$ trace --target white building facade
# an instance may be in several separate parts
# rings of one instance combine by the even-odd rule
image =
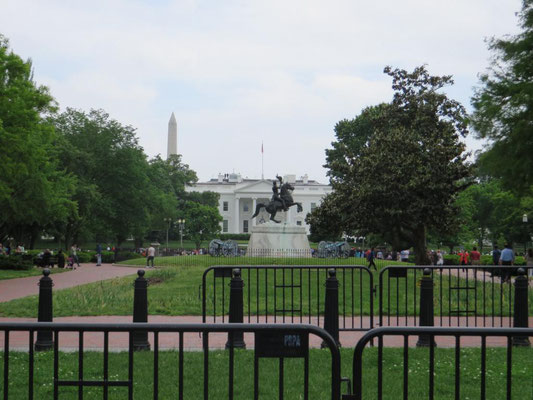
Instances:
[[[255,219],[251,218],[255,211],[257,204],[263,203],[267,205],[272,196],[272,184],[274,179],[243,179],[240,174],[223,174],[219,174],[218,179],[212,179],[207,182],[200,182],[185,189],[190,192],[194,191],[199,192],[212,191],[220,194],[219,211],[223,219],[221,226],[222,233],[250,233],[252,226],[269,221],[269,214],[263,209]],[[302,203],[303,211],[298,213],[295,205],[286,212],[279,212],[275,218],[299,226],[304,226],[309,234],[309,227],[305,222],[305,217],[321,203],[325,195],[331,192],[331,186],[319,183],[308,179],[307,174],[297,180],[295,175],[286,175],[282,181],[290,183],[295,188],[292,194],[294,201]]]

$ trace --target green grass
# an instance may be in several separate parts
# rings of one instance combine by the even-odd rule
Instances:
[[[353,257],[345,258],[300,258],[296,257],[292,258],[260,257],[212,257],[208,255],[192,255],[190,256],[178,256],[156,257],[154,263],[157,266],[200,266],[206,268],[215,265],[331,265],[332,267],[336,265],[368,265],[367,261],[363,258],[357,258]],[[140,258],[120,262],[119,264],[127,265],[140,266],[146,265],[146,259]],[[375,260],[376,265],[380,268],[389,265],[412,265],[395,261],[381,260]]]
[[[301,286],[302,289],[279,288],[274,289],[274,270],[260,272],[259,297],[256,293],[257,282],[255,272],[249,276],[247,270],[243,270],[244,290],[244,307],[245,319],[248,314],[248,303],[250,303],[250,315],[274,315],[274,290],[277,291],[277,309],[302,309],[302,315],[315,315],[323,312],[324,302],[324,284],[326,277],[326,270],[321,270],[318,281],[316,270],[301,274],[290,269],[276,271],[276,284]],[[133,284],[135,277],[130,276],[93,283],[67,289],[53,291],[54,316],[131,315],[133,306]],[[149,315],[201,315],[200,285],[205,267],[200,266],[192,267],[167,267],[149,271],[145,274],[150,283],[148,290]],[[370,315],[370,285],[366,274],[355,271],[353,275],[347,272],[344,276],[339,270],[338,277],[340,284],[339,298],[341,315]],[[405,288],[405,279],[390,279],[391,307],[384,305],[385,314],[389,313],[394,321],[397,311],[400,316],[418,314],[419,291],[412,276],[408,279],[409,285]],[[0,304],[0,315],[7,317],[37,317],[38,296],[31,296]],[[208,286],[207,297],[207,315],[220,314],[222,309],[226,314],[229,308],[229,278],[216,278],[216,302],[213,301],[213,288]],[[494,306],[497,315],[509,315],[509,292],[505,290],[501,302],[498,294],[493,303],[486,297],[485,308],[488,314]],[[449,315],[448,279],[443,279],[442,315]],[[435,314],[440,316],[440,281],[436,281],[435,292]],[[452,307],[465,306],[466,294],[461,294],[459,300],[455,294],[452,297]],[[482,307],[482,283],[478,282],[478,306]],[[374,297],[374,315],[379,315],[378,298]],[[354,289],[353,300],[349,289],[345,294],[342,290],[353,285]],[[388,293],[389,281],[384,281],[384,294]],[[208,285],[213,285],[212,271],[207,280]],[[359,291],[359,279],[363,279],[363,292]],[[224,289],[226,297],[223,308],[221,294]],[[495,293],[499,294],[500,284],[495,284]],[[470,292],[469,303],[471,308],[474,298]],[[267,273],[268,288],[263,287]],[[396,289],[398,289],[399,302],[396,302]],[[283,306],[283,291],[285,291],[285,306]],[[486,296],[490,293],[490,288],[486,288]],[[342,307],[344,297],[346,308]],[[292,298],[295,305],[290,306]],[[283,314],[277,312],[278,318]]]
[[[533,394],[533,353],[531,349],[518,348],[513,350],[512,399],[531,399]],[[311,399],[330,399],[331,359],[328,350],[312,349],[310,353],[309,390]],[[460,365],[461,381],[461,399],[476,399],[480,397],[480,350],[473,348],[461,349]],[[383,354],[384,399],[399,399],[403,390],[403,349],[385,348]],[[505,399],[506,387],[506,350],[502,348],[487,348],[487,399]],[[409,349],[409,399],[428,399],[428,349]],[[435,399],[454,399],[454,350],[436,348],[435,353]],[[209,356],[209,399],[228,399],[228,351],[210,351]],[[184,399],[198,399],[203,397],[203,354],[199,352],[184,352]],[[166,351],[159,354],[159,381],[160,399],[178,398],[178,351]],[[153,352],[137,352],[134,357],[134,394],[136,399],[153,399]],[[235,351],[235,399],[253,399],[253,350]],[[27,399],[28,367],[28,353],[10,353],[9,360],[9,399]],[[45,400],[53,398],[53,352],[35,354],[34,398]],[[278,359],[261,359],[259,371],[260,398],[271,399],[278,397]],[[299,359],[285,359],[285,388],[284,394],[286,399],[301,399],[303,395],[303,361]],[[363,392],[365,399],[377,399],[377,348],[367,348],[364,353]],[[86,352],[84,358],[84,379],[103,380],[103,354],[98,352]],[[59,364],[59,378],[63,380],[76,380],[78,375],[78,353],[60,353]],[[109,380],[126,380],[128,353],[109,353]],[[342,370],[341,375],[352,378],[353,349],[341,349]],[[84,399],[102,399],[102,389],[95,387],[85,387]],[[127,399],[127,388],[109,388],[110,399]],[[61,387],[59,394],[62,399],[77,398],[77,388]],[[0,376],[3,376],[3,353],[0,353]],[[0,386],[0,397],[4,388]],[[345,392],[345,384],[341,390]]]
[[[19,278],[42,275],[43,271],[42,268],[35,267],[29,270],[8,270],[10,269],[4,270],[5,269],[0,270],[0,280],[12,279]],[[66,269],[60,268],[54,268],[50,270],[52,274],[61,273],[66,271]]]

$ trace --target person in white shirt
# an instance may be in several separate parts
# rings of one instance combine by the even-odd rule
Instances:
[[[441,251],[439,249],[437,252],[437,261],[436,265],[443,265],[443,255]]]
[[[146,267],[149,268],[154,268],[155,249],[153,246],[150,246],[147,251],[147,263]],[[151,266],[148,265],[151,263]]]

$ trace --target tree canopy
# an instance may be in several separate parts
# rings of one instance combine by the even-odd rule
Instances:
[[[506,187],[521,193],[529,190],[533,184],[533,21],[533,0],[523,0],[523,7],[519,16],[522,32],[514,36],[490,40],[489,47],[493,54],[492,64],[488,71],[481,76],[481,84],[476,90],[472,100],[474,110],[472,122],[478,136],[491,140],[488,148],[479,158],[480,164],[485,172],[495,177],[502,178],[502,182]]]
[[[405,242],[415,247],[417,264],[426,263],[426,236],[429,228],[444,232],[450,230],[453,225],[457,211],[454,204],[457,194],[468,186],[471,168],[466,161],[465,145],[459,138],[467,136],[466,113],[461,104],[449,98],[438,90],[453,83],[450,76],[431,76],[423,65],[412,72],[386,67],[384,72],[391,76],[394,95],[392,102],[368,108],[352,121],[342,121],[335,126],[336,141],[332,145],[332,149],[326,151],[328,173],[334,190],[331,200],[326,202],[329,214],[333,209],[345,233],[356,236],[378,233],[397,249]]]
[[[53,146],[56,139],[52,125],[46,121],[45,117],[55,111],[55,102],[46,87],[36,85],[32,77],[32,66],[30,61],[24,61],[10,50],[8,40],[0,35],[0,147],[2,151],[0,168],[0,239],[11,236],[20,241],[24,233],[32,243],[44,227],[56,221],[65,221],[68,215],[74,212],[75,205],[70,197],[74,187],[74,179],[57,166],[57,153]]]

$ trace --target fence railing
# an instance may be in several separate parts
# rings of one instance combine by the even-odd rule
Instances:
[[[232,335],[253,333],[254,343],[253,360],[248,371],[253,370],[253,391],[246,398],[260,399],[260,358],[278,358],[278,382],[276,394],[283,400],[286,388],[294,389],[302,380],[284,382],[288,377],[284,370],[284,360],[288,358],[299,358],[303,360],[303,381],[301,389],[296,389],[305,399],[309,399],[309,374],[310,364],[309,351],[310,335],[318,337],[329,351],[331,362],[330,367],[322,363],[316,367],[321,370],[319,379],[329,381],[323,385],[327,390],[331,387],[331,399],[338,400],[340,396],[340,354],[334,339],[323,329],[310,325],[228,324],[170,324],[138,323],[116,324],[42,323],[0,323],[0,332],[3,336],[3,352],[1,353],[3,374],[2,396],[4,400],[26,397],[30,399],[41,398],[36,392],[37,385],[41,388],[53,385],[53,398],[58,400],[61,389],[68,387],[77,388],[77,397],[82,400],[85,387],[102,387],[102,399],[109,399],[112,388],[124,388],[129,399],[133,399],[135,388],[153,388],[148,396],[145,391],[140,397],[158,399],[162,390],[172,382],[177,382],[177,389],[172,395],[179,399],[190,398],[226,398],[226,394],[221,394],[220,386],[227,386],[227,399],[233,399],[236,395],[236,352],[232,344]],[[36,381],[36,356],[34,347],[36,332],[48,332],[52,334],[53,346],[53,370],[49,381]],[[88,354],[85,342],[95,342],[95,332],[103,335],[103,357],[101,379],[94,379],[93,374],[85,374],[89,367]],[[111,355],[110,337],[122,334],[127,344],[127,376],[118,380],[120,366],[110,361]],[[10,339],[14,332],[28,332],[26,351],[28,355],[26,377],[10,365],[22,357],[19,352],[12,354]],[[161,371],[160,362],[161,353],[160,342],[164,335],[171,335],[177,342],[177,365],[174,370],[167,365]],[[215,369],[209,364],[221,358],[211,354],[210,338],[222,335],[228,336],[227,355],[227,367],[218,362]],[[77,351],[77,368],[62,360],[66,353],[61,352],[63,338],[67,336],[72,340],[73,332]],[[202,334],[202,359],[196,358],[196,365],[189,361],[185,364],[184,359],[199,352],[187,351],[187,340],[198,338],[194,333]],[[134,376],[134,362],[144,354],[152,354],[152,374],[145,369],[150,366],[143,365],[142,375]],[[142,334],[149,338],[152,351],[134,352],[134,334]],[[18,383],[15,389],[8,383],[15,377]],[[272,390],[274,383],[270,377],[266,389]],[[267,370],[273,363],[263,363],[261,370]],[[241,393],[247,389],[241,384],[239,388]],[[196,395],[186,394],[195,389]],[[194,378],[192,382],[186,382],[187,378]],[[160,383],[163,372],[166,378]]]
[[[388,266],[382,269],[379,274],[379,326],[419,326],[420,308],[420,298],[419,285],[425,268],[430,270],[434,289],[433,300],[436,326],[459,326],[508,327],[513,326],[514,289],[510,278],[510,273],[516,274],[517,267],[485,266],[464,265],[466,266]]]
[[[276,266],[264,265],[262,266],[239,266],[243,297],[242,306],[243,322],[254,323],[306,323],[324,327],[326,284],[331,266],[301,265],[292,265]],[[374,287],[372,272],[367,268],[359,265],[338,265],[333,268],[335,277],[338,281],[338,314],[340,331],[359,331],[371,329],[374,323],[373,293]],[[202,316],[204,322],[227,322],[230,308],[230,284],[235,266],[214,266],[205,270],[202,280]]]
[[[505,397],[509,400],[513,398],[513,375],[517,374],[517,369],[521,369],[522,379],[520,384],[525,385],[515,398],[530,398],[533,393],[533,372],[530,366],[530,352],[525,354],[524,359],[528,360],[527,364],[513,369],[513,346],[529,346],[529,338],[533,336],[533,329],[525,328],[447,328],[401,327],[385,327],[371,330],[360,339],[355,348],[353,362],[353,379],[354,395],[343,395],[344,400],[384,399],[384,384],[390,386],[391,380],[401,383],[401,396],[399,390],[394,392],[394,399],[424,398],[431,399],[438,397],[461,399],[471,397],[463,395],[465,386],[470,390],[472,385],[479,379],[479,392],[475,393],[475,398],[486,399],[488,394],[487,383],[499,386],[505,385]],[[488,371],[487,339],[494,337],[504,338],[505,358],[505,381],[501,383],[501,377],[492,375]],[[468,363],[461,356],[461,339],[479,337],[479,365],[471,367],[473,355],[469,353],[469,368],[462,367],[462,363]],[[436,338],[447,338],[453,338],[454,344],[453,368],[448,361],[439,360],[435,349],[437,345]],[[410,354],[409,347],[414,342],[409,338],[422,336],[430,337],[427,354],[410,363]],[[396,356],[393,362],[383,354],[384,340],[400,335],[402,344],[401,361]],[[377,339],[377,350],[377,378],[368,376],[370,371],[375,369],[364,363],[363,354],[368,343]],[[437,383],[440,378],[445,382],[445,386],[440,386],[438,392]],[[384,380],[384,365],[388,366],[387,381]],[[422,395],[418,389],[413,395],[414,387],[426,389]],[[449,381],[449,376],[453,374],[453,385]],[[366,391],[363,382],[370,387]],[[426,350],[416,349],[418,353]],[[437,368],[445,364],[446,368]],[[419,374],[425,375],[422,379]]]

